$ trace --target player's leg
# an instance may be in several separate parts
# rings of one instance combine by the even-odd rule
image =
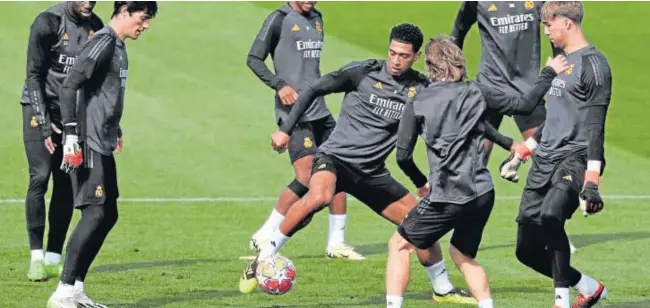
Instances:
[[[286,242],[297,232],[308,224],[313,214],[328,205],[335,194],[337,187],[337,174],[336,161],[329,156],[317,154],[314,159],[314,166],[313,174],[309,183],[309,191],[305,197],[299,200],[290,207],[285,218],[276,230],[272,233],[267,242],[262,245],[261,250],[258,256],[244,271],[240,279],[239,286],[240,292],[245,293],[249,293],[256,289],[257,285],[255,274],[258,262],[277,254]]]
[[[69,239],[66,251],[63,272],[58,286],[48,302],[48,307],[55,307],[72,299],[77,304],[94,305],[91,307],[102,307],[101,305],[94,303],[88,298],[83,290],[83,280],[109,232],[117,222],[118,216],[116,201],[119,195],[117,181],[115,162],[113,156],[104,156],[91,150],[86,150],[84,165],[71,175],[75,202],[75,206],[81,210],[81,218]]]
[[[503,118],[503,115],[497,113],[488,111],[487,118],[488,123],[490,123],[494,128],[499,129],[501,123]],[[491,151],[493,147],[493,143],[489,140],[485,138],[484,143],[485,153],[483,159],[484,157],[484,163],[487,167],[489,159],[489,158],[491,154]]]
[[[399,225],[397,231],[390,239],[386,272],[386,297],[387,307],[396,308],[401,307],[406,289],[409,282],[410,270],[410,253],[416,251],[419,261],[426,267],[431,279],[434,293],[438,293],[437,289],[444,287],[445,291],[453,289],[453,285],[446,279],[432,280],[440,274],[447,275],[445,271],[432,276],[431,267],[440,261],[442,256],[437,240],[446,234],[451,228],[451,218],[447,211],[438,211],[433,207],[437,206],[431,203],[426,199],[422,199],[415,208],[411,208]],[[433,247],[437,247],[434,252],[427,250]],[[391,210],[398,216],[394,206]],[[444,284],[436,286],[436,282]],[[392,216],[391,213],[385,216]]]
[[[583,175],[586,168],[586,162],[584,158],[570,157],[561,163],[554,175],[552,185],[544,200],[542,207],[542,227],[547,249],[551,258],[555,290],[555,305],[562,308],[570,308],[569,287],[578,285],[581,279],[595,281],[587,276],[583,275],[575,269],[571,267],[570,262],[571,257],[568,237],[564,228],[566,220],[570,218],[579,205],[579,193],[584,180]],[[607,291],[601,283],[592,283],[591,287],[579,292],[578,302],[585,307],[590,307],[601,299],[606,297]]]
[[[269,237],[283,221],[290,207],[307,194],[313,158],[316,148],[314,141],[313,131],[310,123],[298,123],[291,136],[288,148],[289,157],[293,167],[295,175],[294,179],[284,188],[279,197],[275,207],[271,212],[264,224],[254,233],[249,242],[249,247],[253,250],[259,252],[262,244],[267,242]]]
[[[338,258],[354,260],[365,260],[364,256],[354,250],[354,248],[345,242],[345,230],[347,219],[347,199],[345,193],[337,193],[329,206],[329,231],[328,242],[325,255],[329,258]],[[330,116],[313,122],[312,126],[314,130],[314,136],[318,146],[326,142],[336,126],[336,122],[331,114]]]
[[[46,210],[44,197],[47,191],[50,174],[50,155],[45,146],[41,131],[37,126],[36,118],[33,114],[33,110],[31,106],[22,106],[23,120],[23,135],[25,151],[29,168],[29,183],[26,195],[25,208],[27,231],[31,253],[30,267],[27,275],[29,280],[34,281],[43,281],[47,279],[47,273],[44,261],[43,242],[45,227],[45,220]]]
[[[494,190],[480,196],[476,199],[462,207],[462,212],[454,224],[455,229],[451,239],[450,253],[454,262],[463,275],[473,296],[477,301],[480,308],[493,308],[493,303],[491,297],[487,274],[481,265],[475,260],[478,252],[485,226],[491,214],[494,203]]]
[[[52,142],[56,145],[55,152],[51,155],[52,177],[53,183],[51,200],[49,205],[48,220],[49,226],[48,235],[47,250],[45,256],[45,264],[49,276],[57,276],[61,274],[62,269],[61,254],[73,213],[73,196],[70,176],[58,168],[61,164],[63,156],[62,134],[52,134]]]
[[[400,225],[409,212],[415,208],[418,202],[412,194],[400,183],[388,174],[383,176],[366,178],[361,180],[347,191],[351,195],[355,196],[358,200],[370,207],[374,212],[382,216],[396,225]],[[438,242],[434,241],[427,249],[417,249],[416,253],[420,262],[426,270],[431,282],[434,293],[434,299],[441,302],[462,303],[470,302],[475,303],[472,297],[462,290],[455,288],[449,279],[444,262],[440,247]]]

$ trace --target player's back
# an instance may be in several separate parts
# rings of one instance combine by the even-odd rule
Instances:
[[[481,91],[474,82],[458,81],[460,82],[436,82],[420,90],[413,102],[413,108],[421,136],[426,142],[430,173],[429,180],[431,191],[429,198],[431,202],[445,202],[461,204],[468,202],[493,188],[493,184],[488,170],[483,163],[484,149],[482,145],[484,136],[477,129],[479,121],[487,107]]]
[[[540,156],[548,158],[561,158],[578,151],[586,150],[589,142],[588,137],[589,127],[588,122],[589,110],[588,106],[608,102],[611,95],[611,71],[606,57],[593,46],[589,45],[566,56],[569,66],[568,70],[554,78],[552,85],[547,94],[547,105],[548,115],[545,123],[539,148],[536,152]]]
[[[539,73],[540,67],[540,18],[541,2],[533,1],[513,1],[499,2],[479,1],[476,5],[478,25],[482,43],[481,58],[477,80],[482,83],[510,90],[514,90],[522,94],[527,93],[532,87]]]
[[[119,124],[123,113],[125,89],[128,72],[128,59],[125,45],[117,36],[115,32],[110,26],[106,26],[96,34],[84,47],[79,58],[81,66],[97,64],[90,79],[84,87],[83,91],[86,102],[86,117],[84,130],[87,143],[92,149],[105,155],[109,155],[114,150],[117,143]]]
[[[370,60],[351,65],[366,65],[368,68],[355,90],[346,93],[343,100],[336,127],[326,142],[318,149],[323,152],[335,156],[343,161],[354,165],[359,171],[375,176],[385,174],[384,161],[395,146],[397,130],[406,101],[416,93],[416,88],[425,82],[424,76],[414,70],[410,70],[397,79],[390,75],[386,69],[386,62],[382,60]]]

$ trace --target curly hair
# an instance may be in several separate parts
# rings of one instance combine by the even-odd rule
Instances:
[[[449,81],[457,81],[463,79],[466,74],[466,66],[465,59],[461,50],[448,36],[441,35],[434,39],[430,39],[425,49],[425,59],[427,76],[430,81],[440,81],[444,80]]]
[[[423,42],[423,34],[421,30],[416,26],[412,24],[404,23],[393,27],[390,36],[390,40],[394,40],[406,44],[411,44],[414,52],[418,52],[422,46]]]

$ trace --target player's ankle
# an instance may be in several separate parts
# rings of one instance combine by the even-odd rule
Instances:
[[[486,298],[488,299],[484,299],[478,302],[478,307],[481,308],[493,308],[493,300],[490,298]]]
[[[387,308],[402,308],[403,298],[402,296],[388,295],[387,294],[386,299]]]

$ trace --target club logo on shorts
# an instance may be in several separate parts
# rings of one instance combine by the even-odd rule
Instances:
[[[327,167],[327,165],[326,164],[323,164],[319,165],[317,169],[320,170],[321,170]]]
[[[33,116],[30,122],[30,126],[33,127],[37,127],[38,125],[37,121],[35,116]]]
[[[322,26],[320,22],[318,21],[315,22],[315,27],[317,32],[322,33]]]
[[[524,5],[526,9],[530,10],[534,8],[535,6],[533,1],[526,1]]]
[[[104,194],[103,189],[101,185],[98,185],[95,192],[95,196],[98,198],[101,198],[103,195]]]
[[[414,87],[410,87],[408,91],[408,98],[413,98],[417,93],[416,88]]]
[[[574,64],[570,64],[568,69],[564,72],[568,75],[572,74],[573,70],[575,65]]]
[[[296,24],[295,23],[291,30],[292,32],[296,32],[300,31],[300,27]]]
[[[305,137],[304,140],[304,147],[307,148],[311,148],[313,145],[313,143],[311,139],[309,138],[311,137]]]

